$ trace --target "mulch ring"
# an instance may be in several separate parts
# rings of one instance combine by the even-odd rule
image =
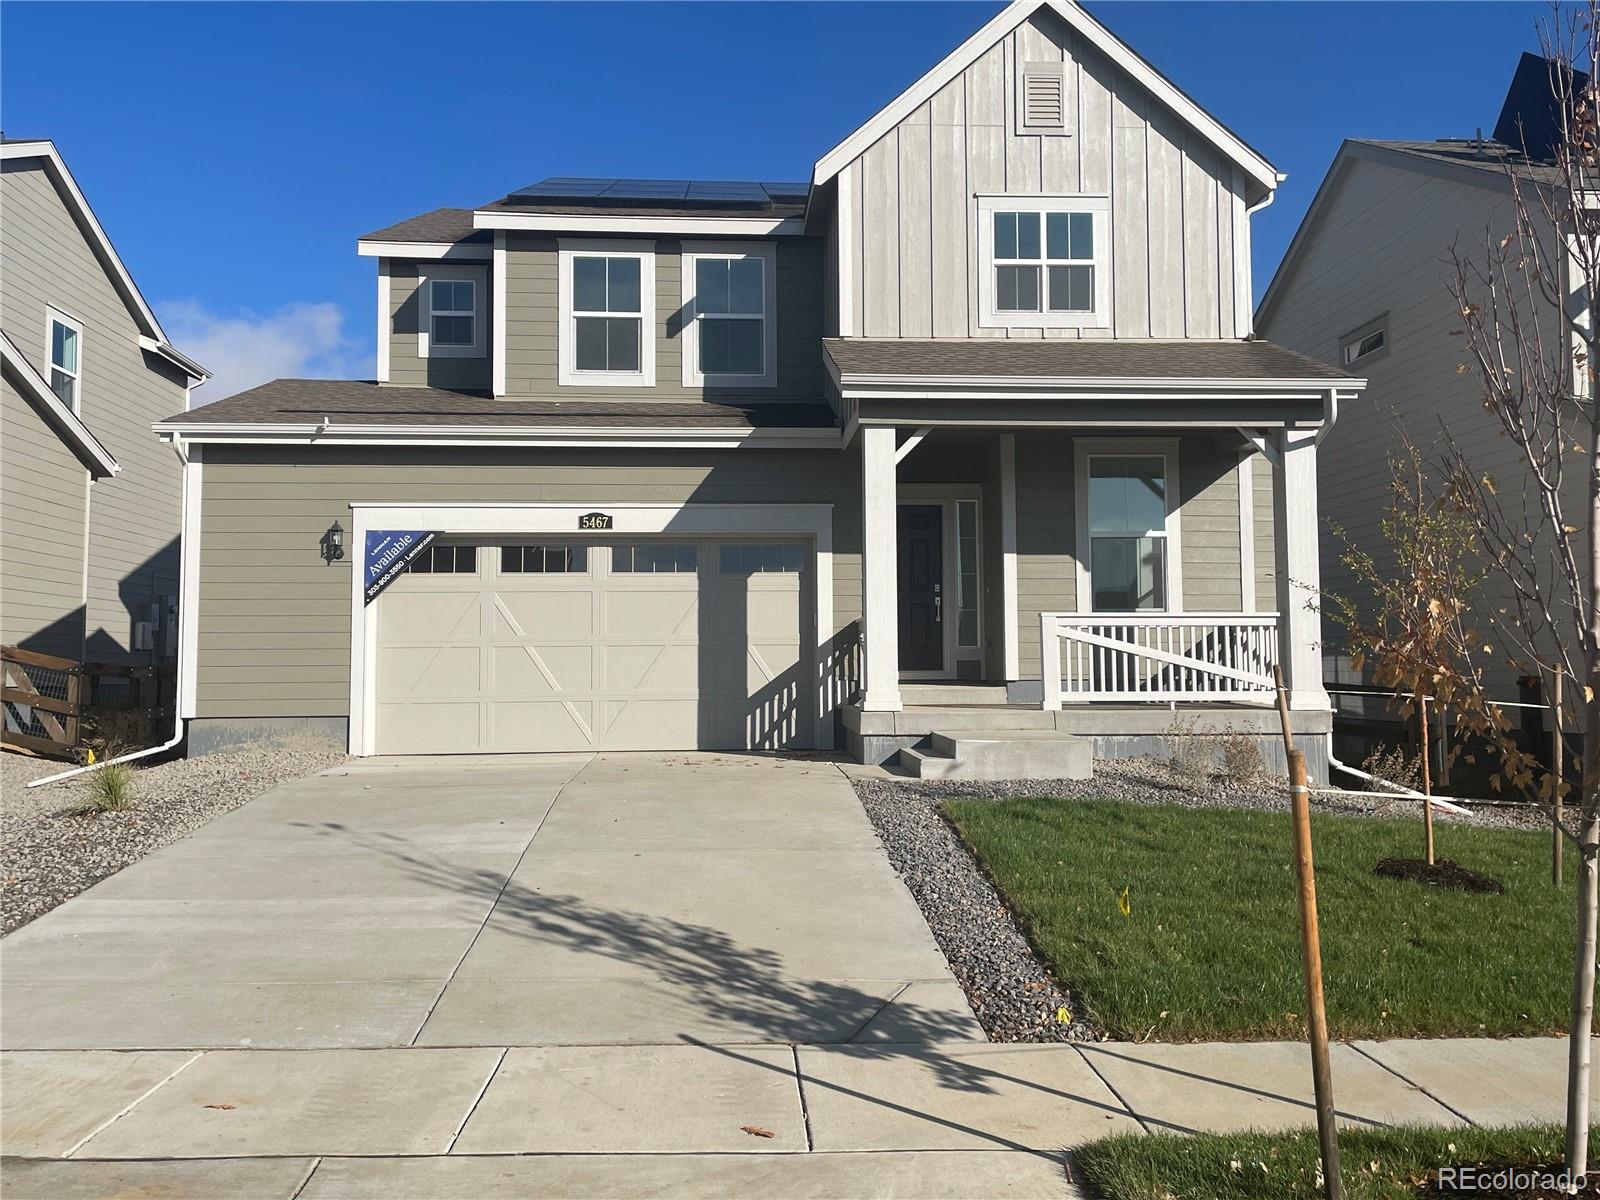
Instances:
[[[1483,1200],[1568,1200],[1572,1197],[1600,1197],[1600,1174],[1591,1173],[1583,1178],[1583,1185],[1575,1191],[1564,1190],[1565,1166],[1561,1164],[1514,1164],[1481,1163],[1457,1169],[1462,1172],[1472,1172],[1471,1179],[1461,1176],[1442,1185],[1436,1172],[1418,1187],[1417,1195],[1424,1198],[1469,1195]]]
[[[1444,858],[1436,859],[1432,865],[1418,859],[1390,857],[1379,861],[1374,868],[1374,873],[1381,876],[1414,881],[1433,886],[1450,888],[1474,893],[1501,894],[1505,890],[1503,884],[1497,880],[1464,867],[1452,860]]]

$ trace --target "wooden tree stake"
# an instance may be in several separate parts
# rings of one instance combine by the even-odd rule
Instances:
[[[1552,706],[1553,721],[1552,744],[1552,769],[1554,781],[1552,791],[1552,881],[1559,888],[1563,882],[1563,805],[1561,791],[1564,769],[1563,710],[1563,665],[1558,662],[1554,672]]]
[[[1327,1200],[1342,1200],[1343,1194],[1335,1116],[1328,1031],[1324,997],[1306,766],[1303,752],[1294,749],[1289,756],[1295,852],[1307,1010],[1319,1139]]]
[[[1428,716],[1428,697],[1420,694],[1418,698],[1421,745],[1421,764],[1423,793],[1430,798],[1432,793],[1430,754],[1430,734]],[[1433,815],[1431,800],[1425,800],[1423,806],[1425,845],[1425,860],[1428,865],[1433,865],[1435,858]]]

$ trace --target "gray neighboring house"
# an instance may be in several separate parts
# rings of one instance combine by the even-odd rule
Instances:
[[[1244,729],[1276,753],[1271,667],[1282,665],[1314,770],[1324,770],[1329,717],[1316,616],[1297,589],[1317,585],[1317,445],[1361,379],[1252,336],[1250,214],[1271,199],[1280,173],[1089,15],[1066,0],[1017,0],[820,160],[800,183],[550,178],[476,207],[436,210],[363,236],[357,248],[376,262],[377,380],[280,380],[161,422],[157,430],[184,450],[197,504],[185,541],[197,556],[184,624],[196,640],[183,668],[191,752],[290,730],[338,739],[354,754],[680,748],[835,748],[924,775],[1084,774],[1092,755],[1153,748],[1182,711],[1201,736]]]
[[[1383,567],[1394,562],[1379,526],[1390,498],[1388,458],[1400,448],[1397,420],[1428,455],[1443,450],[1445,426],[1476,468],[1513,482],[1523,471],[1494,419],[1483,411],[1477,377],[1459,371],[1465,354],[1455,303],[1447,290],[1454,278],[1450,247],[1481,262],[1488,237],[1501,237],[1515,227],[1508,169],[1537,184],[1550,173],[1540,159],[1547,133],[1536,117],[1550,105],[1547,64],[1536,55],[1523,55],[1492,137],[1444,138],[1430,142],[1353,139],[1343,142],[1258,308],[1256,320],[1263,337],[1367,378],[1367,391],[1345,408],[1325,443],[1321,469],[1322,514]],[[1395,717],[1383,700],[1337,695],[1341,741],[1356,758],[1375,740],[1393,740]],[[1329,591],[1363,599],[1351,574],[1339,560],[1345,544],[1329,528],[1323,539],[1321,576]],[[1326,678],[1348,688],[1365,686],[1343,651],[1342,630],[1327,627]],[[1504,701],[1539,699],[1508,665],[1491,672],[1492,694]],[[1511,605],[1510,592],[1491,578],[1491,603]],[[1582,511],[1582,472],[1571,472],[1572,502]]]
[[[182,476],[179,460],[150,431],[151,422],[187,406],[189,390],[208,375],[170,343],[52,141],[0,140],[0,350],[3,354],[0,419],[0,643],[73,660],[159,666],[177,658]]]

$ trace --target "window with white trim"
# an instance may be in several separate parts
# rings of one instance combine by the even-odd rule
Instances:
[[[979,240],[982,266],[980,278],[980,323],[986,327],[1081,328],[1109,326],[1109,207],[1105,197],[984,196],[978,199]]]
[[[684,327],[683,334],[683,382],[686,387],[771,387],[776,385],[776,248],[770,243],[690,244],[684,246],[682,262]]]
[[[653,243],[564,239],[560,242],[558,284],[560,291],[559,380],[563,385],[628,386],[653,386],[655,363],[655,279]]]
[[[1171,528],[1173,509],[1171,488],[1175,485],[1173,457],[1154,447],[1126,444],[1080,450],[1080,498],[1084,511],[1080,519],[1080,577],[1087,585],[1090,612],[1164,611],[1172,607],[1175,548]]]
[[[1369,359],[1387,349],[1387,315],[1372,321],[1341,338],[1339,358],[1342,365],[1348,366]]]
[[[81,366],[83,333],[81,324],[52,307],[47,309],[47,359],[49,366],[49,384],[53,392],[75,413],[79,411],[81,400]]]
[[[417,302],[419,311],[418,332],[418,351],[421,358],[482,357],[486,356],[485,318],[484,305],[487,292],[487,268],[426,263],[419,268]]]

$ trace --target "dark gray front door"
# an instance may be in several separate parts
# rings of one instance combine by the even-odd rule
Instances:
[[[909,671],[936,671],[944,668],[944,641],[942,611],[943,550],[942,509],[939,505],[903,505],[898,508],[899,661],[901,669]]]

